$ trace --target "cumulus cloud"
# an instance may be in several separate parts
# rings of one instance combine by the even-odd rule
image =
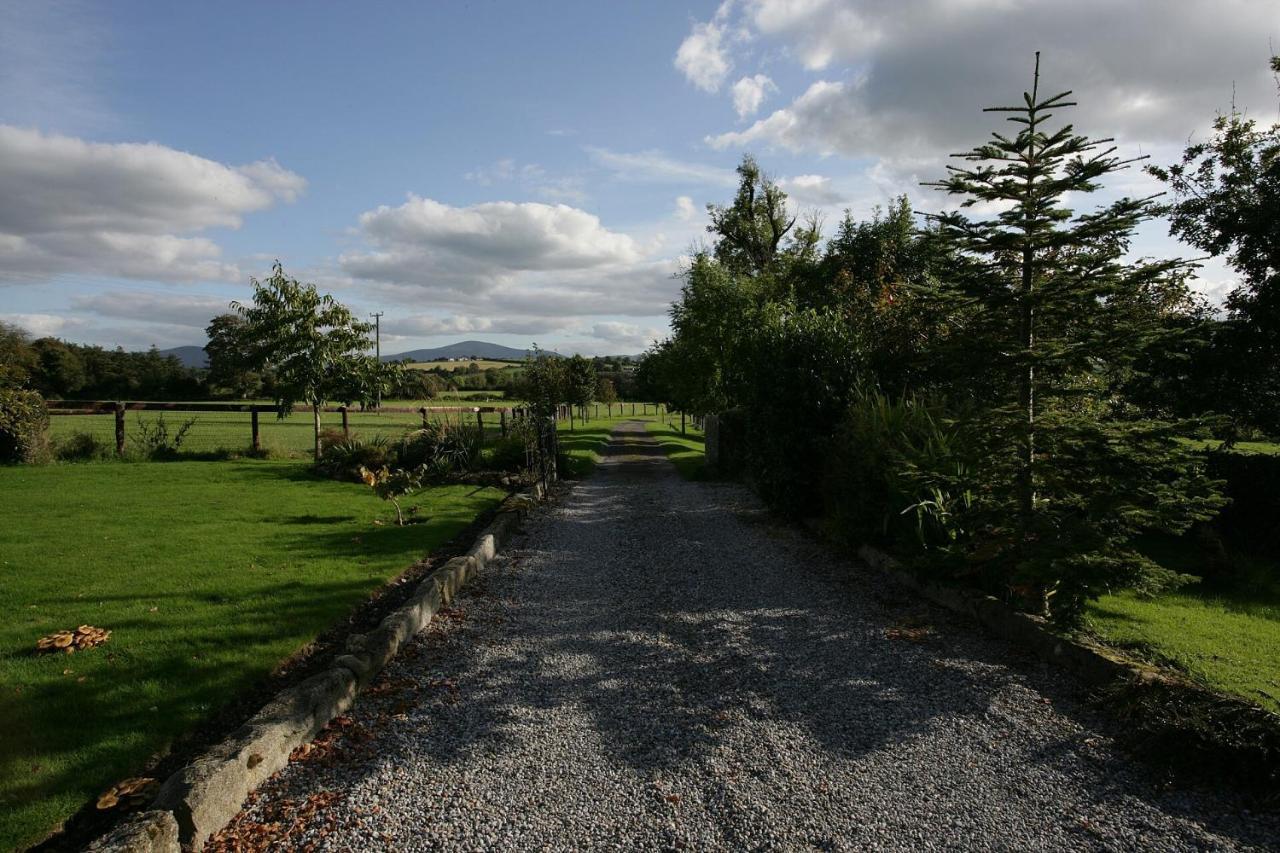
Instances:
[[[737,178],[734,170],[725,168],[675,159],[655,150],[629,153],[619,152],[604,148],[589,146],[584,148],[596,164],[610,170],[620,179],[629,181],[686,184],[691,183],[726,186],[736,186]]]
[[[675,217],[682,221],[691,221],[698,211],[691,197],[683,195],[677,197],[675,201]]]
[[[752,76],[739,79],[732,87],[732,94],[735,111],[741,120],[757,113],[769,93],[777,91],[777,87],[769,76],[762,74],[757,74]]]
[[[229,300],[199,295],[159,294],[152,292],[126,291],[110,291],[101,293],[74,297],[71,302],[73,309],[106,317],[161,323],[203,329],[214,316],[230,312]]]
[[[1042,87],[1047,91],[1074,90],[1081,105],[1061,116],[1091,135],[1117,136],[1125,144],[1179,142],[1208,123],[1216,110],[1228,108],[1234,91],[1237,104],[1271,109],[1275,86],[1266,67],[1270,39],[1280,37],[1280,23],[1272,0],[1239,0],[1227,15],[1213,0],[1186,0],[1174,12],[1158,0],[1138,0],[1122,4],[1093,0],[1067,4],[1015,2],[1011,0],[906,0],[891,5],[854,0],[746,0],[735,23],[809,70],[823,73],[789,104],[745,128],[708,137],[712,147],[763,146],[854,157],[938,156],[981,141],[994,126],[981,107],[1017,102],[1030,84],[1034,49],[1042,50]]]
[[[62,335],[82,328],[87,324],[82,319],[46,313],[12,313],[8,314],[0,314],[0,320],[24,329],[35,338]]]
[[[145,279],[183,280],[240,278],[238,269],[222,260],[220,248],[211,239],[191,234],[215,227],[239,227],[245,214],[292,200],[305,189],[306,181],[270,159],[235,167],[153,143],[99,143],[0,124],[0,282],[37,282],[65,272]]]
[[[551,333],[562,329],[565,325],[563,318],[525,317],[494,318],[458,315],[440,316],[429,314],[419,314],[393,318],[383,324],[384,333],[396,337],[411,337],[437,335],[482,333],[493,334],[513,334],[534,335]]]
[[[663,334],[659,329],[650,327],[643,328],[633,324],[609,321],[597,323],[592,326],[591,335],[603,341],[616,352],[622,350],[630,354],[640,353]]]
[[[692,83],[700,89],[709,92],[717,92],[732,68],[724,43],[725,27],[714,21],[694,24],[690,33],[680,45],[674,59],[674,65]]]
[[[844,196],[833,188],[830,178],[815,174],[804,174],[779,180],[779,185],[791,196],[802,203],[820,205],[831,205],[839,203],[844,200]]]

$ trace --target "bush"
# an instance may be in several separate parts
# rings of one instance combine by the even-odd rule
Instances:
[[[953,549],[965,543],[974,512],[972,451],[962,430],[947,419],[942,409],[908,397],[893,401],[878,393],[855,399],[832,440],[824,483],[824,500],[831,533],[850,546],[873,542],[892,545],[900,553]]]
[[[54,455],[58,460],[71,462],[78,461],[94,461],[108,459],[114,455],[114,444],[110,444],[91,433],[80,431],[76,431],[70,435],[57,441],[54,450]]]
[[[135,431],[133,446],[140,455],[150,460],[163,460],[176,458],[187,434],[197,421],[195,417],[187,419],[171,432],[163,412],[153,421],[148,421],[139,415]]]
[[[403,469],[415,469],[425,466],[430,474],[438,477],[453,473],[461,473],[475,470],[479,464],[483,440],[482,434],[477,426],[464,423],[437,422],[433,421],[421,429],[406,434],[397,445],[396,452],[399,467]]]
[[[530,420],[515,420],[509,426],[507,434],[496,441],[485,456],[484,467],[490,470],[512,473],[518,472],[528,467],[530,453],[536,442],[536,430]]]
[[[0,388],[0,463],[42,462],[48,456],[48,437],[49,415],[42,396],[34,391]]]
[[[314,465],[314,470],[328,478],[361,482],[361,469],[378,470],[388,465],[391,460],[392,448],[387,438],[379,435],[366,441],[354,435],[348,438],[338,431],[327,431],[321,435],[321,457]]]
[[[1229,452],[1210,452],[1208,456],[1208,473],[1214,478],[1225,480],[1224,494],[1232,502],[1223,509],[1214,523],[1226,538],[1248,551],[1262,555],[1280,557],[1280,492],[1280,456]]]

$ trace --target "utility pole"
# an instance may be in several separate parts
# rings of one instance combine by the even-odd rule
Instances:
[[[375,320],[375,349],[376,357],[379,369],[381,365],[380,348],[380,319],[384,312],[374,312],[370,314]],[[376,410],[380,412],[381,406],[381,383],[379,382],[376,391]]]

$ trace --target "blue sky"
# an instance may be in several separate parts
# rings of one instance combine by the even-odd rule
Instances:
[[[745,151],[753,152],[804,209],[818,210],[832,224],[846,206],[858,216],[903,191],[922,209],[946,203],[917,185],[938,175],[947,153],[978,141],[991,126],[980,107],[1018,95],[1027,82],[1033,48],[1042,48],[1050,86],[1077,89],[1081,130],[1117,136],[1125,151],[1167,160],[1232,97],[1264,119],[1275,115],[1276,89],[1266,70],[1268,39],[1280,38],[1280,22],[1270,2],[1236,2],[1228,15],[1207,1],[1053,4],[1012,0],[914,0],[893,4],[838,0],[732,0],[726,3],[33,3],[0,1],[0,316],[38,333],[126,348],[202,343],[204,323],[276,259],[363,312],[384,310],[385,352],[472,338],[593,353],[637,352],[666,331],[666,306],[678,291],[681,259],[703,234],[705,204],[733,193],[732,168]],[[1184,253],[1152,226],[1134,248],[1150,254]],[[1217,296],[1230,284],[1227,271],[1211,263],[1199,287]],[[1135,172],[1108,193],[1147,191],[1151,185]]]

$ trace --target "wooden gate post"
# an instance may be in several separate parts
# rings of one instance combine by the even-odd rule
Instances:
[[[251,444],[252,450],[256,453],[261,451],[259,421],[259,410],[255,407],[251,409],[251,423],[252,439]]]
[[[122,401],[115,404],[115,431],[116,451],[117,455],[123,456],[125,449],[125,405]]]

